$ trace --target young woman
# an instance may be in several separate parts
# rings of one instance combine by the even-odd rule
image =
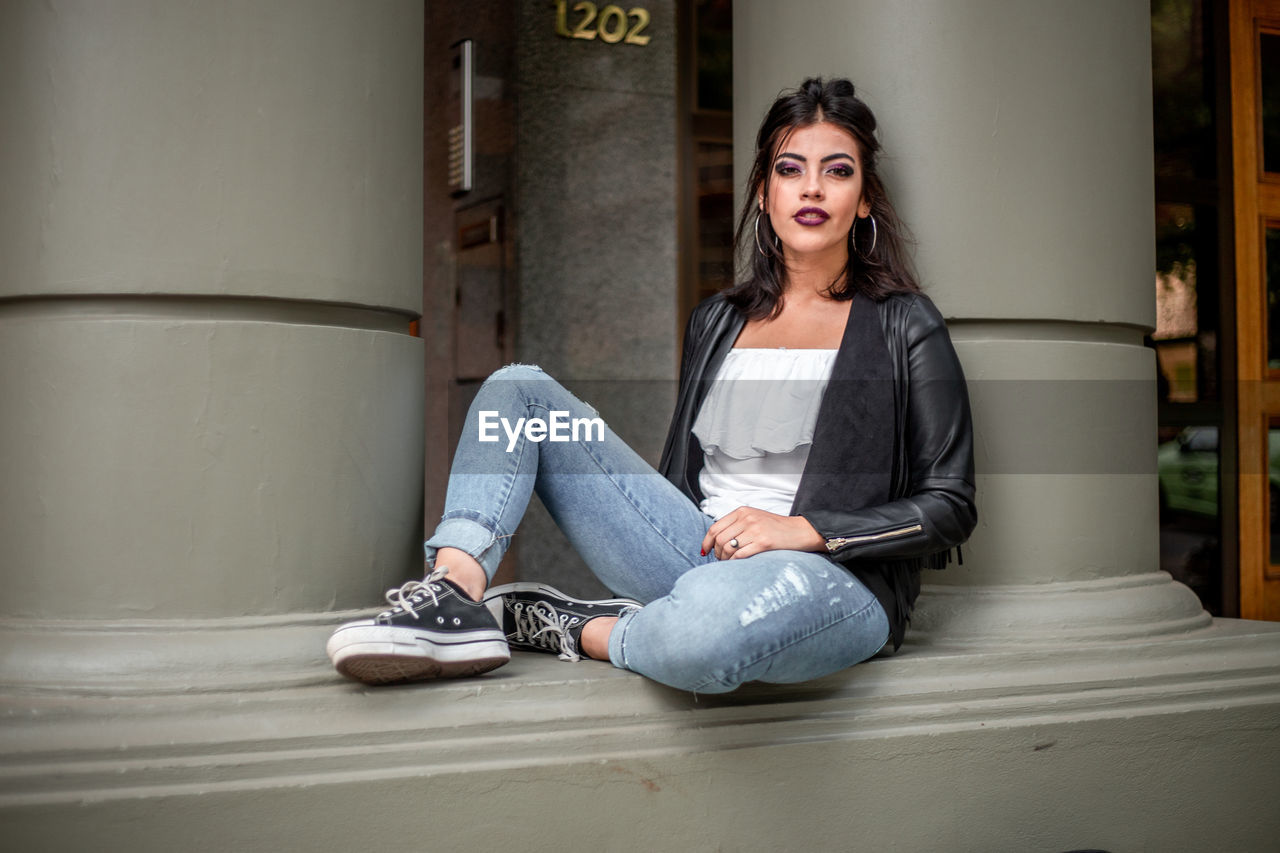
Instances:
[[[686,328],[677,403],[658,472],[609,431],[589,428],[596,413],[535,366],[511,365],[490,375],[472,404],[451,471],[443,519],[426,544],[428,576],[387,593],[392,610],[336,629],[327,648],[338,671],[370,684],[477,674],[506,663],[511,647],[600,659],[686,691],[725,692],[751,680],[782,683],[814,679],[865,660],[890,643],[898,649],[924,566],[941,568],[976,525],[970,415],[963,375],[940,314],[914,281],[899,222],[878,175],[874,117],[847,80],[810,79],[774,102],[759,131],[746,204],[739,219],[735,243],[751,260],[744,280],[696,307]],[[597,577],[622,598],[583,602],[536,582],[485,590],[534,490]],[[570,440],[535,440],[544,433],[499,428],[538,419]]]

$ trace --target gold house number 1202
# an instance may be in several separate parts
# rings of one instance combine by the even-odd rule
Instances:
[[[650,14],[647,9],[636,7],[625,12],[619,6],[610,4],[598,10],[596,4],[591,2],[575,2],[572,7],[573,13],[583,15],[570,29],[568,20],[569,12],[567,0],[557,0],[555,31],[557,35],[568,38],[591,39],[599,38],[606,43],[623,43],[641,45],[648,45],[651,36],[641,34],[650,24]]]

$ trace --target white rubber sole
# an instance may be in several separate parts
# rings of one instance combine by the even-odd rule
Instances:
[[[415,628],[370,624],[367,620],[340,626],[329,639],[326,649],[335,668],[343,675],[368,684],[385,684],[439,678],[463,677],[483,673],[501,666],[510,660],[510,650],[502,631],[487,629],[465,632],[441,632]]]

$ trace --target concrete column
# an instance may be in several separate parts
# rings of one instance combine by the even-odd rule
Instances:
[[[320,626],[334,622],[332,611],[372,604],[369,590],[398,583],[421,567],[422,346],[408,331],[421,309],[422,4],[309,0],[172,3],[162,0],[18,2],[0,4],[0,119],[5,127],[0,200],[0,635],[0,683],[45,688],[164,690],[288,683],[328,676]]]
[[[1191,591],[1158,570],[1154,356],[1141,339],[1155,325],[1151,283],[1154,264],[1149,8],[1146,2],[1027,3],[1020,0],[917,0],[904,4],[811,0],[795,8],[748,0],[735,5],[735,131],[739,185],[744,182],[757,121],[778,91],[816,74],[848,76],[877,115],[886,156],[881,168],[900,212],[916,233],[921,281],[946,317],[969,380],[975,419],[980,525],[964,551],[965,565],[929,575],[911,633],[935,643],[1038,642],[1174,634],[1208,626],[1210,620]]]

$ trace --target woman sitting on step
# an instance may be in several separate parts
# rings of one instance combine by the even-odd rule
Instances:
[[[788,683],[817,678],[867,659],[887,645],[899,648],[924,567],[941,568],[976,525],[970,412],[964,379],[941,315],[914,280],[901,225],[879,176],[875,118],[847,80],[811,79],[777,99],[763,120],[735,243],[747,264],[744,279],[696,307],[686,327],[677,403],[659,469],[655,470],[596,419],[596,412],[535,366],[509,365],[488,377],[471,406],[451,469],[443,519],[426,543],[428,575],[387,594],[393,607],[377,617],[341,625],[330,638],[327,651],[340,673],[371,684],[474,675],[504,665],[512,647],[601,660],[686,691],[727,692],[747,681]],[[538,582],[487,587],[534,491],[595,575],[620,598],[584,602]]]

